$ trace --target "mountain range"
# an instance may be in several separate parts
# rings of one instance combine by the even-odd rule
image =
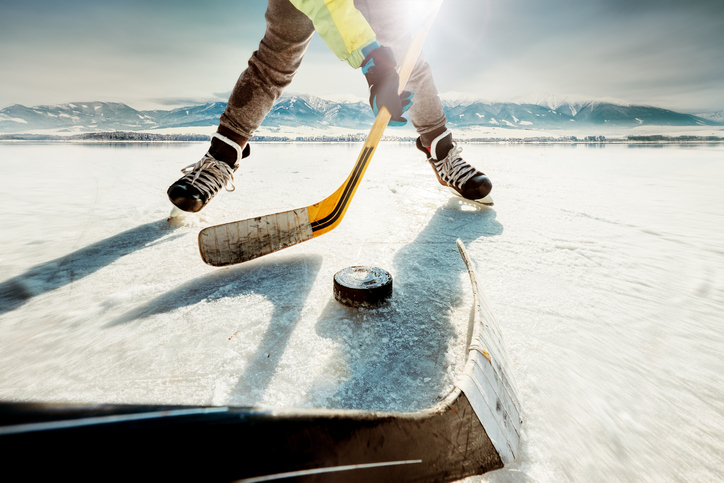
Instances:
[[[564,98],[553,98],[533,100],[520,99],[514,102],[488,102],[469,97],[443,98],[444,111],[452,128],[469,128],[479,126],[491,126],[515,129],[565,129],[585,127],[688,126],[724,126],[724,112],[698,116],[650,106],[634,105],[615,100],[572,100]],[[65,104],[28,107],[18,104],[0,110],[0,133],[16,133],[46,131],[75,133],[109,131],[145,131],[168,128],[189,128],[216,125],[226,106],[222,101],[168,110],[153,110],[139,111],[123,103],[103,102],[75,102]],[[307,95],[286,95],[279,99],[261,125],[270,127],[299,126],[322,128],[331,126],[355,129],[369,129],[374,119],[367,102],[333,101]]]

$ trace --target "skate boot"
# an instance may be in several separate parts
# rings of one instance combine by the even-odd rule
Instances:
[[[247,143],[243,149],[235,142],[216,132],[212,137],[210,149],[199,162],[188,166],[181,171],[186,174],[171,185],[167,191],[170,201],[181,210],[189,212],[198,212],[215,196],[222,187],[229,191],[234,191],[233,174],[239,166],[239,160],[250,155],[250,148]]]
[[[428,161],[432,166],[440,183],[452,189],[462,197],[471,200],[480,200],[488,196],[492,188],[492,184],[489,178],[463,160],[460,154],[462,150],[452,138],[452,132],[448,130],[433,140],[430,148],[424,147],[420,137],[416,140],[416,145],[419,150],[426,154]]]

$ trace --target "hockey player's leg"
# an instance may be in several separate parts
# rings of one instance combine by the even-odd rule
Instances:
[[[461,196],[470,200],[481,200],[489,195],[492,188],[492,184],[486,175],[464,161],[461,155],[462,149],[453,139],[452,132],[445,131],[433,140],[430,147],[424,145],[420,136],[416,142],[417,148],[425,154],[429,163],[431,164],[440,183],[451,188]]]
[[[448,130],[442,104],[437,91],[430,66],[425,60],[423,52],[419,57],[405,89],[414,92],[414,101],[409,110],[409,118],[420,136],[416,143],[419,149],[425,153],[440,183],[451,188],[466,199],[479,200],[487,196],[492,188],[492,183],[487,176],[463,160],[460,154],[462,150],[453,140],[452,133]],[[381,0],[356,0],[355,4],[367,19],[377,36],[379,43],[392,47],[396,58],[401,59],[411,40],[409,18],[412,2]]]
[[[198,212],[217,194],[222,187],[229,191],[234,191],[233,174],[238,168],[240,160],[250,155],[250,146],[246,143],[243,148],[235,142],[216,132],[212,138],[211,145],[207,153],[196,163],[188,166],[181,171],[185,174],[168,188],[167,193],[170,200],[178,209],[189,212]]]
[[[246,69],[240,76],[231,94],[225,111],[221,116],[218,132],[212,139],[210,149],[199,162],[183,169],[184,175],[169,188],[167,193],[173,204],[181,210],[195,212],[201,210],[224,186],[229,191],[233,190],[233,174],[239,166],[239,161],[251,153],[247,143],[273,105],[291,81],[299,67],[314,31],[313,23],[287,0],[269,0],[266,15],[267,28],[258,50],[253,53]]]
[[[240,76],[231,94],[225,112],[221,115],[219,132],[241,144],[251,138],[275,102],[292,80],[298,69],[314,32],[312,21],[298,10],[287,0],[269,0],[266,15],[267,29],[258,49],[253,53],[248,63],[248,67]]]

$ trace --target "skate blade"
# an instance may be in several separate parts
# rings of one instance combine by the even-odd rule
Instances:
[[[170,221],[184,215],[185,213],[187,213],[175,206],[174,205],[166,221]]]
[[[488,194],[487,196],[478,200],[472,200],[476,203],[481,204],[487,206],[493,206],[494,204],[492,197]]]
[[[485,206],[494,206],[493,200],[490,194],[489,194],[483,198],[472,200],[462,197],[457,191],[452,188],[448,187],[448,188],[454,195],[460,199],[473,204]]]

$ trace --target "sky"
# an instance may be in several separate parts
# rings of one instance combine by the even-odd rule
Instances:
[[[724,0],[446,0],[424,47],[440,93],[456,92],[490,100],[508,100],[548,95],[612,98],[691,113],[724,111]],[[27,106],[85,101],[121,101],[137,109],[169,108],[216,100],[224,101],[265,32],[265,0],[170,1],[115,0],[111,2],[31,0],[16,1],[0,0],[0,108],[19,103]],[[332,98],[351,96],[366,98],[367,85],[362,74],[337,59],[316,34],[302,65],[288,91]],[[424,0],[401,2],[413,18],[423,10]]]

